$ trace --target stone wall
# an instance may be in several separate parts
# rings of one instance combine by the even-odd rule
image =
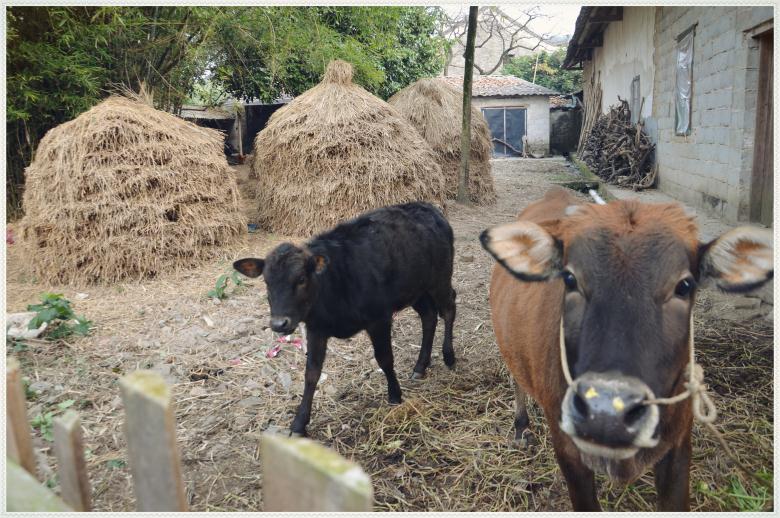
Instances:
[[[530,153],[549,155],[550,123],[550,109],[548,96],[522,96],[520,97],[472,97],[472,105],[479,109],[487,107],[513,107],[526,109],[526,134]]]
[[[732,222],[747,219],[750,192],[758,67],[758,41],[745,31],[773,17],[772,7],[657,7],[656,14],[654,103],[652,115],[657,124],[657,160],[659,171],[658,187],[668,194]],[[695,28],[693,59],[691,134],[687,136],[675,135],[674,97],[675,89],[676,41],[679,35],[694,24]]]

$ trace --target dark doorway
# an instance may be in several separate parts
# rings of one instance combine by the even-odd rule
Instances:
[[[758,35],[759,43],[759,74],[757,98],[755,138],[752,177],[750,208],[750,219],[771,227],[773,223],[773,29]]]
[[[523,151],[523,139],[526,129],[526,108],[513,108],[501,107],[499,108],[483,108],[482,112],[488,124],[490,130],[493,143],[493,157],[504,157],[521,156]]]

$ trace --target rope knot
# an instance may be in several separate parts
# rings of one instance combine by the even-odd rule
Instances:
[[[695,362],[690,368],[686,376],[687,380],[685,384],[687,391],[690,395],[692,400],[692,408],[695,419],[704,423],[713,423],[717,417],[717,411],[715,406],[707,392],[707,386],[704,382],[704,372],[702,366]]]

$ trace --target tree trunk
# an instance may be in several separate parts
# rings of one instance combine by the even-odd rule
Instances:
[[[471,100],[475,43],[477,23],[478,7],[472,5],[469,10],[468,30],[464,58],[463,109],[461,143],[461,171],[458,188],[457,201],[461,203],[468,203],[469,199],[468,185],[471,136]]]

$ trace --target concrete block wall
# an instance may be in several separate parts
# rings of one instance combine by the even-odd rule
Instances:
[[[550,121],[550,108],[548,96],[522,96],[520,97],[472,97],[472,105],[479,109],[487,107],[513,107],[526,109],[526,135],[530,152],[549,155]]]
[[[745,31],[773,17],[772,7],[725,7],[660,7],[656,9],[655,65],[653,116],[657,123],[657,160],[659,171],[658,185],[661,190],[689,204],[705,209],[711,214],[732,222],[747,219],[751,175],[758,71],[758,42]],[[696,23],[694,41],[691,134],[687,136],[675,135],[674,104],[677,36]]]

